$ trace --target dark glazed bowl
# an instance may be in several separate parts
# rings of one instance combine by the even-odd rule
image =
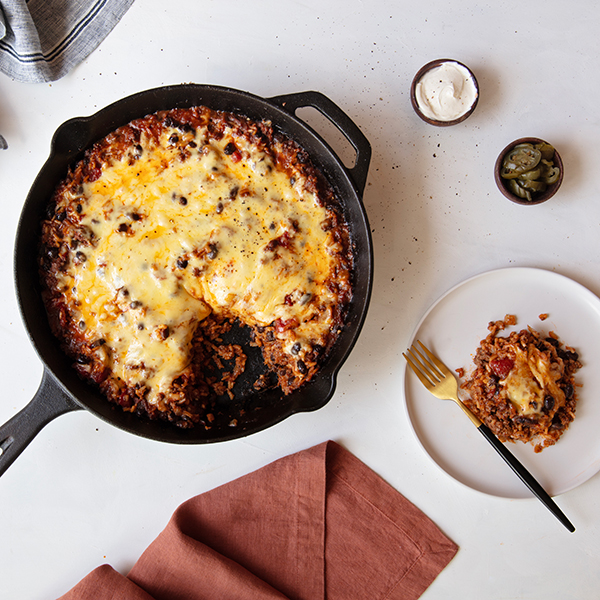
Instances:
[[[509,151],[519,144],[526,143],[534,144],[541,143],[549,143],[539,138],[531,137],[524,137],[516,140],[505,147],[499,155],[495,163],[494,172],[495,181],[500,192],[507,198],[516,204],[525,205],[537,205],[545,202],[556,194],[563,180],[564,172],[562,159],[555,147],[553,159],[554,165],[559,168],[560,173],[559,178],[555,183],[549,185],[545,191],[535,195],[531,201],[519,197],[512,192],[508,186],[508,180],[501,177],[501,171],[504,158]]]
[[[424,121],[429,124],[442,127],[456,125],[466,120],[474,111],[478,103],[479,97],[479,84],[474,74],[469,67],[459,61],[452,59],[445,58],[443,59],[437,59],[426,64],[417,72],[411,84],[410,93],[411,103],[417,115]],[[426,73],[431,70],[440,66],[446,63],[454,63],[459,65],[468,71],[472,78],[476,89],[476,97],[473,103],[467,112],[456,119],[447,121],[433,119],[425,115],[422,111],[418,103],[416,95],[416,89],[419,82]]]

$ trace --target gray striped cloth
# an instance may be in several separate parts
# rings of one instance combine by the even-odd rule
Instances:
[[[54,81],[64,76],[91,53],[111,31],[135,0],[0,0],[0,71],[19,82],[32,83]]]

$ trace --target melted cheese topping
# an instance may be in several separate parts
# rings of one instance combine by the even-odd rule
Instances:
[[[190,346],[196,324],[212,311],[220,311],[254,325],[267,325],[276,320],[296,319],[299,325],[290,335],[288,347],[305,336],[317,339],[331,328],[330,313],[322,306],[336,301],[325,285],[332,272],[337,244],[322,225],[328,216],[325,208],[296,181],[294,186],[268,155],[236,140],[241,156],[223,152],[229,140],[204,142],[203,130],[186,134],[188,156],[169,139],[174,130],[165,132],[158,143],[142,138],[135,161],[127,156],[104,167],[99,180],[84,185],[81,224],[92,246],[82,246],[60,282],[71,306],[76,306],[81,327],[89,343],[96,342],[113,374],[131,385],[147,385],[149,402],[156,403],[159,392],[167,392],[173,380],[187,369],[191,359]],[[318,315],[311,300],[318,297],[321,308]]]
[[[560,375],[553,371],[552,364],[542,352],[534,346],[525,351],[515,346],[515,358],[513,367],[505,379],[501,382],[502,392],[517,408],[522,415],[531,417],[541,413],[546,395],[551,395],[555,399],[554,409],[564,405],[564,393],[557,383]]]

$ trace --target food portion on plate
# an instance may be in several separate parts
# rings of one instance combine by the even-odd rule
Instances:
[[[39,260],[43,296],[52,329],[80,375],[92,383],[124,410],[171,421],[182,427],[211,426],[218,396],[234,397],[233,387],[247,360],[242,346],[224,342],[223,336],[234,324],[250,330],[253,345],[261,348],[267,374],[255,381],[255,390],[277,385],[286,395],[312,379],[338,337],[352,293],[353,258],[348,228],[333,190],[302,148],[264,121],[254,121],[240,115],[199,107],[163,111],[132,121],[96,143],[77,164],[73,165],[50,201],[41,234]]]
[[[572,348],[563,344],[553,331],[545,336],[530,327],[517,331],[513,331],[506,337],[497,335],[501,331],[516,324],[515,315],[507,315],[503,320],[490,322],[488,326],[490,333],[481,341],[474,358],[475,368],[460,386],[468,395],[463,401],[494,433],[501,441],[524,442],[532,444],[536,453],[556,443],[574,419],[577,401],[575,374],[582,366],[577,352]],[[544,320],[548,316],[544,314],[539,317]]]

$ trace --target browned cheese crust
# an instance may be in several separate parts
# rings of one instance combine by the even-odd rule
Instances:
[[[43,294],[51,327],[79,374],[126,411],[171,421],[182,427],[211,426],[217,397],[228,393],[232,398],[235,381],[245,368],[246,356],[242,347],[222,342],[222,336],[236,321],[252,330],[253,343],[260,348],[271,376],[256,381],[256,390],[275,383],[287,395],[312,379],[339,336],[352,292],[353,263],[349,233],[338,200],[305,151],[266,122],[203,107],[159,112],[134,121],[98,141],[69,171],[50,201],[40,240],[39,263]]]
[[[556,443],[575,417],[577,397],[574,375],[582,366],[577,353],[572,347],[564,346],[554,332],[545,337],[531,328],[511,332],[508,336],[502,337],[497,334],[510,325],[517,324],[514,315],[507,315],[503,321],[490,322],[488,328],[491,333],[481,342],[474,359],[475,369],[461,386],[468,394],[465,403],[492,431],[501,441],[519,441],[532,443],[536,453]]]

